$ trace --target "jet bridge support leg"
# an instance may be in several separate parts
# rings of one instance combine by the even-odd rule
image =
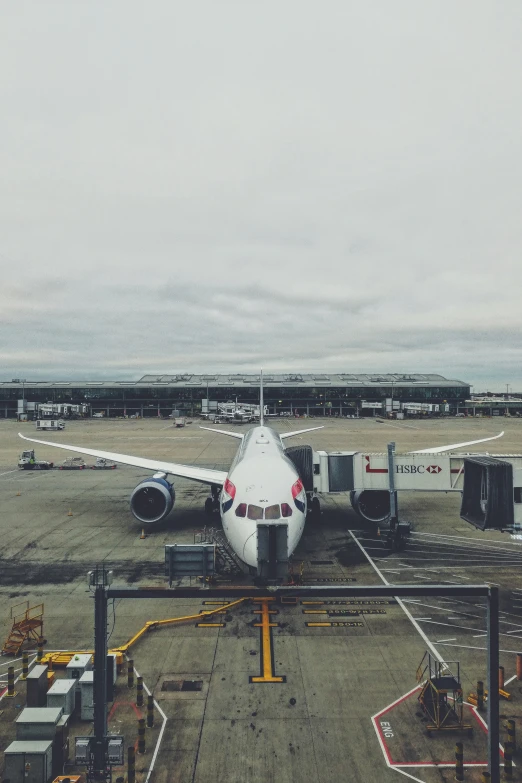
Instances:
[[[387,447],[388,455],[388,467],[390,506],[389,526],[387,530],[385,539],[387,547],[391,549],[402,549],[404,540],[410,534],[410,527],[409,523],[400,522],[399,517],[397,493],[395,487],[395,472],[396,468],[395,461],[395,442],[390,442]]]

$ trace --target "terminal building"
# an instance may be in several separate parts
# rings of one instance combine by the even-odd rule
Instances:
[[[46,403],[76,406],[83,414],[110,417],[140,416],[149,417],[176,415],[196,416],[201,413],[204,401],[255,403],[259,401],[260,374],[185,374],[147,375],[136,381],[35,381],[16,379],[0,383],[0,417],[16,418],[22,415],[34,418],[39,405]],[[403,374],[299,373],[268,373],[263,375],[265,404],[271,414],[322,416],[367,416],[400,410],[405,403],[418,403],[418,412],[455,414],[470,397],[470,384],[457,380],[449,380],[438,374]]]

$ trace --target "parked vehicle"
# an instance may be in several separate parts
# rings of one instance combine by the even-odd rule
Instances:
[[[53,468],[54,463],[42,460],[36,460],[34,449],[23,451],[18,460],[18,468],[26,470],[47,470]]]
[[[98,470],[107,469],[114,469],[118,466],[115,463],[103,458],[97,458],[95,464],[91,466],[90,465],[91,469],[100,469]]]
[[[86,468],[86,464],[82,457],[72,457],[65,459],[59,467],[60,470],[80,470]]]
[[[36,419],[36,426],[37,430],[52,430],[50,431],[63,430],[65,427],[65,421],[62,419]]]

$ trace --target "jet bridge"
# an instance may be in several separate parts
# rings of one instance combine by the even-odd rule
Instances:
[[[398,521],[397,493],[404,491],[441,492],[462,492],[461,518],[481,529],[522,530],[522,455],[499,455],[494,457],[484,454],[430,453],[396,454],[393,444],[389,444],[388,453],[369,453],[349,451],[335,452],[311,451],[311,463],[294,460],[298,470],[307,469],[305,488],[313,486],[312,498],[326,494],[350,492],[351,505],[365,520],[385,531],[392,530]],[[287,455],[293,460],[290,448]],[[307,447],[295,447],[299,450]]]

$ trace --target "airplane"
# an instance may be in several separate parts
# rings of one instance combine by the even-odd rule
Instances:
[[[161,521],[169,514],[175,504],[175,489],[167,476],[175,476],[194,480],[209,485],[211,494],[205,504],[206,513],[220,512],[224,534],[236,554],[251,570],[259,569],[258,550],[260,536],[264,536],[268,574],[275,574],[276,562],[287,562],[297,546],[303,533],[309,501],[312,508],[317,509],[318,500],[306,492],[296,467],[285,453],[284,441],[292,437],[324,428],[319,426],[279,434],[264,424],[263,384],[261,376],[259,414],[261,423],[243,434],[209,427],[200,428],[241,440],[229,472],[179,464],[29,438],[19,433],[22,439],[48,446],[155,471],[152,477],[141,481],[131,494],[130,505],[134,517],[144,525],[152,525]]]
[[[235,423],[249,423],[254,421],[260,417],[259,405],[248,403],[241,403],[236,400],[236,402],[218,403],[217,410],[217,414],[221,419]],[[268,406],[264,405],[264,416],[267,417],[268,413]],[[209,414],[204,414],[207,418]]]
[[[210,486],[210,494],[205,503],[206,513],[220,512],[224,534],[236,554],[249,568],[260,576],[274,578],[288,561],[301,539],[308,511],[319,512],[319,500],[312,490],[307,491],[297,468],[286,452],[284,443],[287,439],[324,428],[321,426],[279,433],[264,424],[263,384],[261,372],[260,395],[260,424],[243,433],[205,427],[201,428],[240,440],[239,446],[228,472],[186,465],[29,438],[19,433],[24,440],[154,471],[153,476],[140,482],[131,494],[130,507],[135,518],[144,525],[152,525],[164,520],[171,511],[175,502],[175,489],[168,476],[187,478]],[[373,506],[375,501],[381,506],[382,491],[366,491],[351,496],[353,508],[367,521],[374,521]],[[499,436],[420,451],[410,453],[438,453],[494,439]]]

